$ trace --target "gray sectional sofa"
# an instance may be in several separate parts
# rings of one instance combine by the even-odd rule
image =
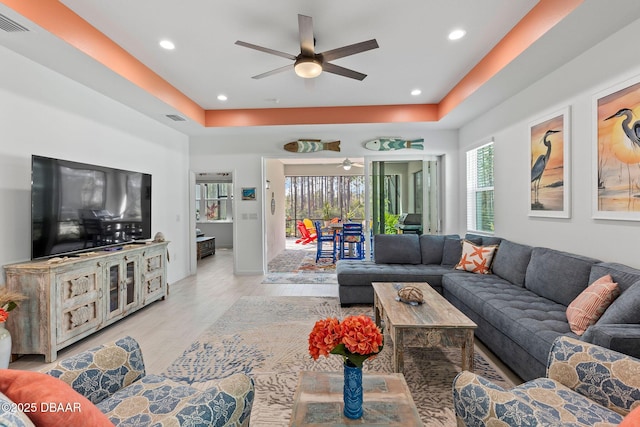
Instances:
[[[543,247],[533,247],[494,237],[467,235],[467,239],[482,245],[499,244],[492,266],[492,274],[476,274],[453,269],[461,255],[461,238],[456,235],[443,236],[423,235],[376,235],[374,241],[374,261],[339,260],[337,270],[341,304],[373,303],[372,282],[392,281],[397,282],[426,281],[478,325],[476,336],[524,381],[544,376],[547,360],[553,341],[559,336],[570,336],[640,358],[640,270],[616,263],[601,262],[595,259]],[[601,318],[580,337],[572,332],[566,317],[566,308],[588,285],[606,274],[610,274],[622,293],[605,312]]]

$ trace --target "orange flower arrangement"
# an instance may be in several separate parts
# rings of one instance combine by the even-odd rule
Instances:
[[[4,288],[0,288],[0,322],[5,322],[9,316],[9,312],[17,307],[17,302],[24,300],[25,296],[21,294],[16,292],[8,291]]]
[[[343,355],[345,362],[361,368],[364,361],[380,352],[383,347],[383,335],[381,331],[369,317],[364,315],[346,317],[341,323],[337,318],[327,318],[316,322],[309,336],[309,352],[313,359],[317,360],[321,355],[327,357],[331,354]]]

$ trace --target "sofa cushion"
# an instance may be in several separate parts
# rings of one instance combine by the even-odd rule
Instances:
[[[109,420],[96,406],[66,383],[61,380],[40,372],[13,370],[0,370],[0,391],[22,408],[28,409],[27,414],[31,421],[38,426],[114,426]]]
[[[559,381],[549,378],[537,378],[513,388],[511,392],[525,401],[534,408],[548,418],[544,419],[539,425],[549,426],[553,425],[558,426],[569,425],[573,427],[582,426],[609,426],[618,424],[621,420],[622,416],[602,402],[597,403],[583,394],[576,391],[566,386]]]
[[[542,247],[536,247],[532,250],[531,259],[526,270],[525,281],[525,287],[539,295],[556,302],[567,306],[587,287],[592,266],[599,261],[594,259],[578,255]]]
[[[622,293],[620,297],[615,300],[606,310],[597,322],[599,324],[640,324],[640,280]]]
[[[427,282],[434,288],[438,290],[441,288],[442,275],[453,271],[450,267],[437,265],[389,264],[377,264],[371,261],[351,260],[338,260],[336,267],[337,279],[340,287],[349,286],[370,286],[374,282]]]
[[[581,338],[583,341],[605,347],[633,357],[640,358],[640,325],[636,324],[597,324],[590,326]]]
[[[465,239],[462,245],[462,254],[459,262],[456,264],[455,269],[467,271],[478,274],[489,274],[491,271],[491,265],[498,246],[496,245],[485,246],[475,245],[471,242]]]
[[[460,238],[452,237],[445,237],[443,249],[443,253],[442,260],[441,264],[448,266],[455,266],[460,260],[462,253],[462,242]]]
[[[547,360],[549,352],[555,338],[561,335],[567,335],[578,338],[570,329],[566,317],[566,306],[541,297],[525,288],[516,286],[494,274],[488,275],[480,275],[464,273],[451,273],[443,276],[443,288],[445,297],[451,294],[481,316],[483,320],[487,322],[506,336],[544,366]]]
[[[613,282],[610,275],[606,275],[592,283],[570,303],[566,312],[571,330],[578,335],[582,335],[588,327],[597,321],[607,308],[620,293],[617,283]]]
[[[613,281],[617,283],[622,293],[623,293],[634,284],[640,280],[640,270],[621,264],[609,262],[601,262],[592,266],[592,269],[590,274],[589,283],[593,282],[599,278],[608,274],[612,277]]]
[[[390,235],[380,234],[375,236],[374,241],[374,262],[380,264],[384,263],[391,264],[421,264],[421,252],[418,234],[392,234]]]
[[[216,387],[201,391],[187,385],[179,383],[157,375],[148,375],[129,386],[120,390],[97,405],[117,425],[137,426],[142,425],[158,425],[169,426],[190,425],[189,420],[198,425],[216,426],[239,425],[247,416],[251,406],[250,401],[253,397],[253,385],[249,377],[242,374],[235,374],[219,381]]]
[[[492,267],[492,272],[514,284],[519,286],[524,287],[526,270],[531,257],[532,247],[527,245],[520,244],[503,239],[495,256]]]
[[[428,265],[433,264],[441,264],[443,256],[445,238],[459,239],[459,235],[434,235],[424,234],[419,237],[419,239],[421,254],[422,264]]]
[[[442,261],[442,256],[443,254],[445,235],[432,235],[424,234],[419,237],[422,264],[428,265],[431,264],[440,264]]]
[[[480,235],[471,233],[467,233],[464,238],[465,239],[470,241],[475,244],[484,246],[497,245],[501,244],[502,238],[494,236]]]

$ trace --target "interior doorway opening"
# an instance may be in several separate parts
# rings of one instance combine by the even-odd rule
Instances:
[[[440,232],[440,194],[439,163],[438,159],[422,160],[376,160],[371,162],[369,183],[371,191],[370,204],[370,224],[373,235],[380,234],[413,233],[420,234],[436,234]]]

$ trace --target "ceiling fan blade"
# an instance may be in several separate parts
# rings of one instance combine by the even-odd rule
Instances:
[[[342,76],[351,78],[362,81],[367,75],[362,73],[332,64],[325,62],[322,65],[323,71],[330,73],[336,74]]]
[[[309,57],[313,57],[315,53],[314,48],[313,21],[311,17],[299,14],[298,17],[299,33],[301,52],[303,56]]]
[[[249,48],[263,52],[271,54],[295,61],[297,58],[296,56],[283,52],[268,48],[245,42],[239,40],[234,43],[237,45]]]
[[[379,47],[375,38],[370,40],[338,48],[324,52],[320,53],[324,61],[331,61],[340,58],[352,55],[377,48]]]
[[[251,77],[254,79],[260,79],[266,77],[293,69],[294,65],[295,64],[290,64],[270,71]]]

